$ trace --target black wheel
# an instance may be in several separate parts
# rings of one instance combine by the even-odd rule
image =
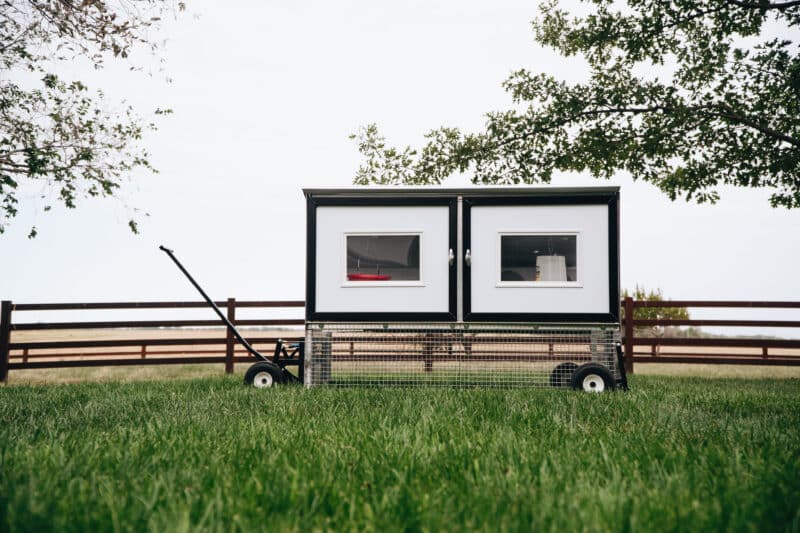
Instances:
[[[598,363],[590,362],[582,365],[577,368],[572,376],[571,385],[573,389],[580,390],[587,392],[601,392],[615,390],[615,381],[610,371],[603,365]]]
[[[247,371],[244,378],[245,385],[249,385],[258,388],[267,388],[271,387],[275,384],[279,384],[284,382],[284,376],[282,370],[276,365],[270,362],[258,362],[251,366]]]
[[[571,380],[574,373],[578,367],[578,365],[572,362],[564,362],[556,366],[552,372],[550,378],[550,384],[554,387],[567,387],[571,385]]]

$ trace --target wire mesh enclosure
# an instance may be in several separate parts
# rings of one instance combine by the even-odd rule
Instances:
[[[306,328],[305,381],[306,386],[411,386],[494,387],[569,386],[573,375],[580,366],[590,362],[602,365],[617,383],[622,377],[617,358],[619,328],[615,325],[491,324],[473,323],[360,323],[308,322]]]

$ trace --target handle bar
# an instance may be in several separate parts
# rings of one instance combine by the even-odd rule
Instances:
[[[266,357],[261,354],[246,341],[231,322],[222,312],[209,296],[205,292],[175,256],[173,250],[167,248],[162,245],[158,248],[165,252],[179,268],[192,284],[199,292],[220,318],[226,325],[239,342],[246,348],[248,352],[256,358],[262,361],[269,361]]]

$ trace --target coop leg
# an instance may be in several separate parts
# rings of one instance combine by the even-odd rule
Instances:
[[[320,370],[320,383],[327,383],[331,380],[332,367],[332,334],[326,332],[320,347],[320,353],[317,360]]]
[[[590,330],[590,340],[591,360],[595,362],[602,362],[602,357],[600,351],[601,340],[600,336],[602,332],[598,330]]]
[[[612,332],[604,330],[591,330],[590,335],[591,357],[592,361],[598,362],[612,369],[614,368],[614,357],[612,348],[613,342]]]
[[[424,369],[425,373],[432,372],[433,368],[433,361],[432,357],[433,349],[433,335],[428,334],[423,337],[423,349]]]

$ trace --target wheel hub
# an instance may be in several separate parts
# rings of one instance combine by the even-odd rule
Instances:
[[[594,374],[589,374],[584,377],[582,384],[583,390],[587,392],[603,392],[605,388],[605,383],[601,376]]]
[[[253,381],[253,385],[257,388],[267,388],[272,386],[274,382],[272,375],[266,371],[262,371],[257,373],[254,377]]]

